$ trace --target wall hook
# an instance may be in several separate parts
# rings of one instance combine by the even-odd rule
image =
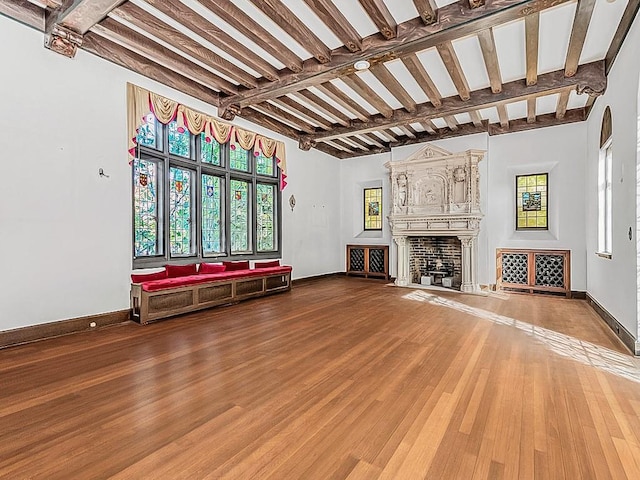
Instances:
[[[99,168],[99,175],[100,177],[104,177],[109,178],[109,175],[105,174],[104,170],[102,169],[104,168]]]
[[[296,201],[294,195],[291,195],[289,199],[289,204],[291,208],[292,213],[296,204]]]

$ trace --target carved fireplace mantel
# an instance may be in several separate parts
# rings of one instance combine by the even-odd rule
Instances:
[[[455,236],[461,240],[462,250],[462,280],[461,291],[466,292],[478,291],[477,274],[477,239],[483,214],[480,209],[480,188],[478,164],[484,157],[485,151],[479,150],[471,150],[455,153],[429,145],[404,160],[387,162],[384,166],[389,169],[392,189],[392,206],[389,220],[394,240],[398,247],[396,284],[400,286],[410,285],[408,237]]]

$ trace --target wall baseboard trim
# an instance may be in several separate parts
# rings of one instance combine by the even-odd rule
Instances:
[[[130,317],[130,309],[116,311],[70,319],[36,325],[5,331],[0,331],[0,349],[51,338],[74,333],[90,330],[105,326],[123,323],[129,321]],[[92,322],[96,323],[94,327],[91,326]]]
[[[586,300],[587,298],[587,293],[584,291],[571,291],[571,298],[576,299]]]
[[[342,276],[346,275],[346,272],[334,272],[312,276],[295,279],[291,281],[292,286],[320,280],[323,279],[335,276]]]
[[[612,315],[586,292],[586,299],[588,303],[605,322],[609,326],[612,331],[635,356],[640,356],[640,341],[627,331],[625,327],[617,321],[617,319]]]

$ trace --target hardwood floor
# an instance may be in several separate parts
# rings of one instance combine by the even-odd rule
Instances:
[[[86,479],[91,478],[150,479],[416,479],[640,479],[640,367],[584,301],[516,295],[483,297],[390,287],[379,281],[337,276],[295,286],[292,292],[174,318],[143,327],[131,324],[58,338],[0,351],[0,478]]]

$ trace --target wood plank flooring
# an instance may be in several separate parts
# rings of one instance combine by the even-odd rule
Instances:
[[[295,286],[292,292],[174,318],[143,327],[131,323],[0,351],[0,478],[15,479],[364,479],[640,479],[640,367],[584,301],[517,295],[483,297],[392,287],[375,280],[334,277]]]

